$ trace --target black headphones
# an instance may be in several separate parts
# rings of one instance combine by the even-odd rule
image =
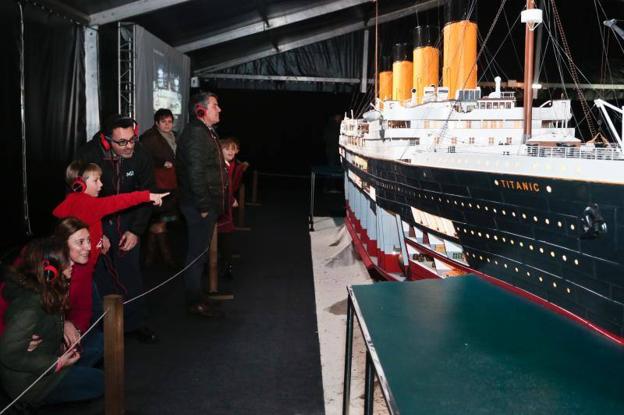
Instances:
[[[139,126],[136,120],[133,119],[133,118],[120,116],[114,119],[113,123],[116,124],[123,120],[129,120],[133,123],[133,127],[134,139],[138,138],[139,134]],[[110,151],[111,147],[112,137],[106,135],[104,131],[100,131],[100,143],[105,151]],[[121,128],[119,127],[115,127],[110,130],[116,128]]]
[[[58,262],[55,259],[47,258],[42,261],[44,279],[49,283],[55,280],[60,274]]]

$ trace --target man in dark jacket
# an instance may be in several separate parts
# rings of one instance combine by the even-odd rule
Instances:
[[[189,312],[207,317],[213,317],[218,315],[204,299],[201,286],[203,269],[208,257],[208,252],[218,216],[224,212],[226,200],[224,196],[227,184],[225,164],[214,126],[219,122],[221,112],[216,94],[203,92],[191,97],[189,104],[191,120],[185,127],[177,142],[176,163],[180,209],[186,220],[188,232],[188,248],[186,261],[187,265],[201,255],[185,272],[186,298]]]
[[[151,158],[138,142],[136,123],[133,119],[119,115],[114,115],[105,122],[102,131],[78,150],[77,159],[98,164],[102,170],[101,180],[103,184],[100,197],[141,190],[155,191],[153,167]],[[145,231],[148,225],[151,213],[151,205],[143,204],[105,218],[103,222],[103,231],[110,241],[111,247],[107,255],[102,255],[97,264],[94,275],[94,279],[101,295],[116,294],[123,294],[126,299],[132,298],[143,292],[143,285],[140,264],[140,237]],[[137,338],[140,342],[151,343],[155,342],[159,339],[154,332],[145,326],[147,312],[144,300],[140,299],[125,306],[124,325],[127,334]]]

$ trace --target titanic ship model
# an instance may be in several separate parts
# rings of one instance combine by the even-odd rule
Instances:
[[[404,44],[395,44],[392,70],[379,73],[379,90],[371,109],[360,118],[347,116],[341,124],[340,153],[345,173],[345,191],[347,206],[347,225],[360,254],[369,267],[391,280],[456,277],[470,272],[534,300],[595,329],[619,342],[624,342],[624,159],[622,140],[623,128],[612,123],[607,110],[623,111],[601,100],[594,101],[605,115],[614,142],[596,139],[585,141],[575,138],[575,129],[569,126],[572,116],[570,99],[550,100],[537,107],[532,107],[533,29],[542,22],[542,12],[529,1],[520,18],[526,24],[524,102],[520,107],[513,91],[503,91],[498,76],[493,91],[485,96],[477,85],[477,24],[462,7],[472,2],[452,1],[447,5],[447,22],[443,29],[444,40],[442,85],[439,85],[437,29],[427,25],[415,28],[413,59],[408,59]]]

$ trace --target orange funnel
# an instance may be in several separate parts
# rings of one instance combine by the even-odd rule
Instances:
[[[443,28],[444,45],[443,85],[449,88],[449,99],[454,99],[457,89],[474,89],[477,85],[477,67],[476,63],[477,49],[477,24],[468,20],[462,20],[449,23]]]
[[[413,70],[413,65],[410,54],[408,52],[409,48],[407,43],[396,43],[393,48],[393,58],[392,95],[392,99],[401,101],[410,99],[411,97]]]
[[[438,39],[438,28],[433,26],[419,26],[414,29],[413,71],[413,87],[416,92],[416,97],[417,103],[422,103],[422,99],[424,94],[424,88],[432,85],[437,86],[439,79],[439,51],[437,47]]]

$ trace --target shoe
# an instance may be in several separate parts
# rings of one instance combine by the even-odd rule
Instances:
[[[199,303],[189,307],[187,310],[190,314],[200,315],[200,316],[208,318],[216,318],[224,316],[221,311],[217,310],[212,306],[206,303]]]
[[[234,298],[234,293],[228,290],[218,290],[220,291],[216,291],[208,292],[207,297],[208,299],[213,300],[220,301],[229,300],[233,300]]]
[[[223,276],[223,278],[231,280],[234,278],[233,275],[233,268],[231,263],[226,263],[224,267]]]
[[[147,327],[144,326],[140,328],[130,332],[126,333],[126,336],[129,337],[134,338],[140,342],[146,344],[154,344],[159,342],[159,337],[154,331]]]

